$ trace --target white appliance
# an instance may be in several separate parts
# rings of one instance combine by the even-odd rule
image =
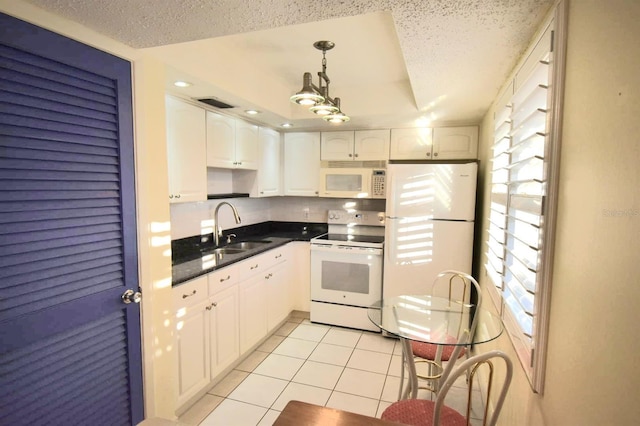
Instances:
[[[385,197],[385,169],[359,168],[320,168],[320,191],[319,195],[322,197],[345,198],[379,198],[381,199]]]
[[[383,297],[403,295],[432,293],[432,285],[437,274],[445,270],[456,270],[470,274],[472,265],[477,169],[477,163],[441,164],[436,163],[420,164],[390,164],[387,168],[387,182]],[[447,298],[447,294],[437,294]]]
[[[374,331],[381,331],[368,319],[367,308],[382,298],[382,276],[384,233],[384,212],[329,210],[328,215],[328,233],[310,240],[311,262],[311,296],[310,317],[311,321],[321,323]]]

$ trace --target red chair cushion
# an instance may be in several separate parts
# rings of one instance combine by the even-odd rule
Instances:
[[[383,420],[392,421],[414,426],[433,426],[433,415],[435,404],[433,401],[420,399],[408,399],[396,402],[391,405],[382,413],[381,417]],[[467,426],[467,421],[465,417],[451,408],[443,405],[440,415],[440,424],[448,426]]]
[[[435,344],[411,341],[411,345],[414,356],[429,360],[435,360],[438,345]],[[449,361],[455,348],[453,344],[458,341],[452,336],[447,336],[446,342],[452,344],[443,346],[441,361]],[[459,357],[463,356],[466,352],[466,347],[459,352]]]

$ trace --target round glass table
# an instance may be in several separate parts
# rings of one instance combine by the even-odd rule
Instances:
[[[412,398],[417,397],[418,379],[413,360],[411,341],[428,343],[440,346],[439,351],[445,346],[455,346],[451,359],[456,359],[464,347],[488,342],[500,336],[504,328],[500,318],[484,308],[439,297],[428,295],[401,295],[380,300],[369,307],[367,312],[370,321],[387,333],[400,338],[403,350],[403,360],[409,373],[409,386],[403,391],[403,377],[401,377],[401,388],[399,398],[406,398],[410,393]],[[449,361],[444,369],[439,364],[440,373],[430,378],[440,382],[445,380],[455,363]],[[437,385],[432,388],[437,390]]]

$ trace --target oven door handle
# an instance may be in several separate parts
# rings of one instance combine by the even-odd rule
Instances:
[[[326,250],[331,249],[333,248],[333,244],[313,243],[310,245],[310,249],[313,250]]]

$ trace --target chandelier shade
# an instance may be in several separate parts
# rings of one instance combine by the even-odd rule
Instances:
[[[350,117],[346,116],[340,109],[340,98],[335,98],[334,101],[337,109],[333,112],[325,115],[324,114],[322,118],[326,121],[330,123],[338,124],[349,121]]]
[[[318,87],[313,83],[311,73],[307,72],[303,73],[303,86],[301,90],[290,97],[291,102],[301,105],[310,107],[310,111],[320,116],[327,121],[331,123],[340,123],[349,121],[350,118],[341,111],[339,98],[332,99],[329,95],[329,88],[330,80],[326,72],[326,51],[332,49],[336,44],[330,41],[317,41],[312,45],[317,49],[323,51],[322,67],[322,71],[317,73],[319,82]]]
[[[306,106],[312,106],[324,102],[325,98],[316,89],[312,82],[312,78],[311,73],[305,72],[303,76],[303,85],[302,90],[291,96],[290,100],[295,103]]]

